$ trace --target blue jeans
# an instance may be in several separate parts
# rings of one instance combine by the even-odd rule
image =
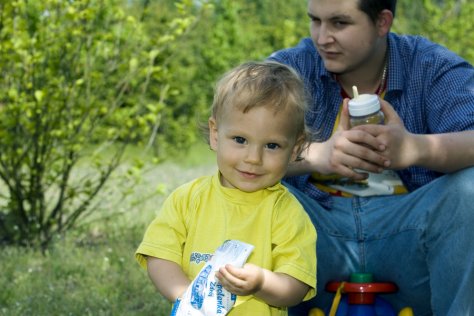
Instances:
[[[352,272],[368,272],[373,274],[375,281],[393,281],[400,287],[398,293],[383,295],[383,298],[390,302],[397,311],[406,306],[412,307],[415,315],[474,315],[474,166],[439,178],[409,194],[401,195],[363,198],[359,197],[349,198],[335,197],[333,206],[331,210],[324,209],[314,200],[295,188],[287,185],[303,205],[314,224],[318,233],[317,248],[317,294],[315,298],[290,309],[290,315],[307,315],[310,308],[316,306],[323,309],[331,306],[334,294],[326,292],[324,288],[328,280],[347,281]]]

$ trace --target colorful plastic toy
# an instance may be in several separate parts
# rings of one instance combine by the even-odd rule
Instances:
[[[373,282],[373,276],[369,273],[353,273],[350,278],[350,282],[329,282],[326,286],[327,291],[336,293],[331,307],[324,312],[317,308],[311,310],[308,316],[397,316],[396,312],[390,303],[376,294],[393,293],[399,289],[393,282]],[[398,316],[413,316],[413,311],[409,306],[399,311]]]

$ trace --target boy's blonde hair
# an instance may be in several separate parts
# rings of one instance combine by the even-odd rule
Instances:
[[[305,112],[307,108],[307,99],[304,88],[304,85],[300,77],[293,69],[286,65],[272,61],[250,61],[242,64],[224,74],[217,83],[215,91],[213,103],[211,109],[211,116],[218,121],[219,116],[223,108],[229,106],[235,107],[245,113],[251,109],[260,106],[273,107],[276,112],[284,110],[289,110],[291,114],[288,119],[293,120],[297,129],[297,137],[303,137],[305,143],[309,141],[308,133],[305,123]]]

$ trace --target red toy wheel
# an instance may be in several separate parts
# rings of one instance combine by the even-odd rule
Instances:
[[[349,304],[373,304],[375,300],[375,293],[392,293],[397,291],[398,287],[394,283],[388,282],[366,283],[358,283],[344,282],[341,292],[348,294]],[[342,282],[329,282],[326,286],[326,290],[330,292],[336,292]]]

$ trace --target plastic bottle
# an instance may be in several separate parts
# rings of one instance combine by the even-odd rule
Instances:
[[[384,117],[383,113],[380,109],[380,103],[377,95],[367,94],[361,94],[354,98],[349,101],[349,107],[350,123],[351,127],[367,124],[384,124]]]

